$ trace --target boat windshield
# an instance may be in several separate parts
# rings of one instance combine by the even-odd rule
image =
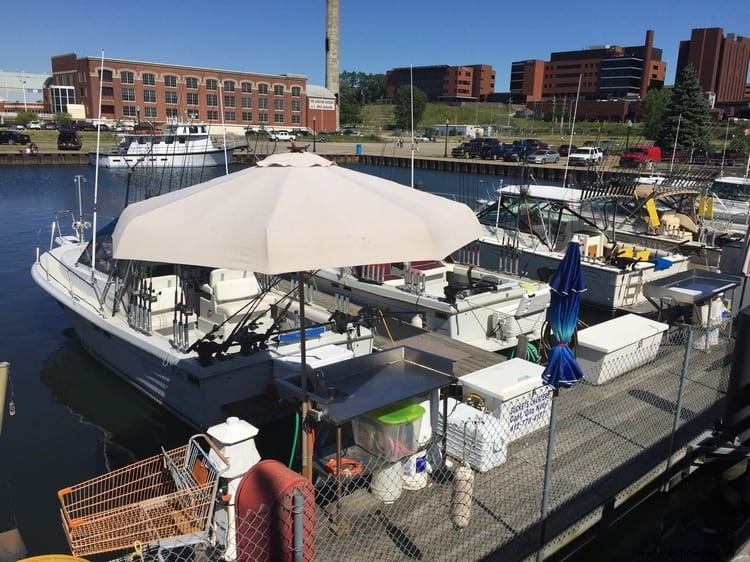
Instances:
[[[558,239],[565,238],[564,233],[571,233],[582,228],[590,228],[591,224],[571,209],[562,201],[528,198],[511,195],[503,195],[499,203],[495,202],[486,206],[477,216],[480,223],[488,226],[530,233],[537,237],[550,247],[556,245]]]
[[[738,201],[746,201],[750,200],[750,179],[746,178],[734,178],[730,180],[717,179],[712,185],[711,190],[715,195],[723,199]]]

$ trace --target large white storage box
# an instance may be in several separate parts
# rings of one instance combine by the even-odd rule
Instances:
[[[583,371],[585,380],[597,386],[649,362],[655,358],[659,350],[663,334],[668,329],[668,325],[633,314],[628,314],[582,330],[578,334],[577,360]]]
[[[353,351],[348,349],[344,346],[334,345],[328,345],[306,350],[306,355],[308,370],[308,375],[312,377],[312,371],[331,364],[350,359],[354,357]],[[300,373],[301,357],[300,353],[273,359],[273,373],[275,378],[285,378]]]
[[[465,396],[470,393],[476,394],[484,400],[486,410],[501,420],[505,439],[508,443],[541,428],[545,427],[549,424],[551,408],[551,389],[542,383],[543,366],[518,358],[514,358],[461,377]]]
[[[485,472],[504,463],[507,457],[507,446],[504,437],[504,430],[500,420],[488,413],[482,412],[473,407],[458,401],[452,398],[448,398],[447,445],[447,453],[454,458],[466,462],[474,469],[480,472]],[[442,435],[442,408],[436,433]]]

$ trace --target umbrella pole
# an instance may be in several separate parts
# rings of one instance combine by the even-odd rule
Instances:
[[[305,312],[304,281],[304,272],[301,271],[297,273],[299,290],[298,292],[300,316],[300,356],[301,364],[300,368],[301,376],[302,398],[302,426],[303,430],[302,447],[302,475],[312,482],[312,464],[313,448],[312,433],[308,423],[307,417],[311,408],[311,404],[307,395],[307,376],[306,353]]]
[[[553,388],[551,404],[550,419],[550,424],[547,450],[543,490],[541,514],[540,527],[540,544],[536,558],[537,562],[543,561],[543,555],[546,537],[546,525],[548,512],[549,494],[549,489],[551,477],[552,463],[552,458],[555,434],[556,424],[557,397],[559,393],[559,388]]]

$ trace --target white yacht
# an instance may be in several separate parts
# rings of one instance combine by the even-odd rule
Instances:
[[[150,129],[144,132],[138,131],[123,134],[119,143],[107,152],[89,152],[90,163],[95,166],[98,159],[99,167],[110,168],[132,168],[136,166],[166,168],[195,168],[219,166],[230,160],[235,146],[216,145],[210,136],[208,126],[203,123],[168,123],[164,130]]]
[[[479,241],[479,265],[483,268],[546,280],[560,263],[573,236],[577,235],[581,245],[582,266],[588,289],[582,296],[582,302],[609,310],[620,309],[643,312],[651,306],[641,292],[644,283],[687,270],[690,257],[673,251],[653,248],[644,242],[617,241],[617,222],[610,219],[609,224],[615,231],[613,236],[597,219],[595,210],[615,212],[612,192],[599,198],[586,196],[583,190],[547,185],[511,185],[499,190],[497,200],[483,206],[478,212],[478,217],[486,230]],[[628,186],[622,197],[632,197],[632,186]],[[596,205],[584,210],[583,203]]]
[[[299,362],[300,343],[299,308],[293,294],[283,294],[272,280],[244,271],[139,262],[115,262],[111,255],[113,223],[101,229],[93,240],[84,240],[84,222],[67,217],[54,222],[50,249],[39,252],[30,272],[35,282],[65,309],[83,346],[91,355],[142,392],[190,424],[204,429],[234,414],[255,422],[277,415],[278,401],[272,390],[274,371],[286,373]],[[321,323],[305,328],[308,363],[314,358],[323,365],[372,352],[372,331],[352,318],[330,323],[331,312],[310,304],[306,308],[306,319]],[[73,222],[77,231],[64,235],[60,228]],[[91,267],[92,246],[96,245],[96,270]]]
[[[493,352],[516,347],[519,336],[526,336],[528,340],[539,340],[550,300],[550,291],[547,284],[516,276],[488,271],[477,266],[437,261],[424,261],[393,264],[379,264],[347,268],[316,270],[314,279],[316,288],[344,300],[360,305],[373,307],[386,316],[394,316],[415,326],[439,333],[471,345]]]

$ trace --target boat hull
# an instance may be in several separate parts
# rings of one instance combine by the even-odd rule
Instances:
[[[216,150],[207,152],[158,154],[117,154],[89,153],[89,161],[92,165],[96,165],[98,160],[99,167],[106,168],[131,168],[135,167],[178,168],[193,168],[214,167],[222,165],[231,160],[234,148],[225,150]]]

